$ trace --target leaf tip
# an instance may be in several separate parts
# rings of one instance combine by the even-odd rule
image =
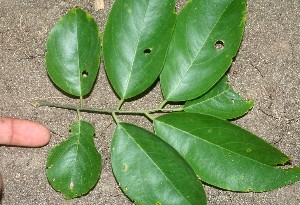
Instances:
[[[254,107],[254,100],[250,99],[245,102],[247,102],[249,106],[249,110],[252,109],[253,105]]]
[[[93,20],[93,18],[90,14],[86,12],[86,18],[89,20]]]

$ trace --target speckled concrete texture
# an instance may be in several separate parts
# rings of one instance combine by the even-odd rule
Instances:
[[[46,107],[35,108],[30,105],[31,101],[37,99],[45,99],[53,102],[75,104],[79,101],[65,96],[55,88],[49,79],[45,70],[45,43],[50,30],[59,18],[75,5],[79,5],[90,13],[97,20],[102,32],[113,0],[105,0],[105,9],[96,11],[92,0],[73,1],[69,0],[0,0],[0,94],[1,92],[0,116],[31,119],[46,125],[50,130],[52,135],[50,143],[46,146],[41,148],[24,148],[0,146],[0,170],[3,176],[5,186],[2,205],[47,205],[51,204],[78,205],[91,205],[95,204],[108,205],[127,205],[132,204],[120,191],[111,171],[109,149],[111,138],[115,126],[111,116],[84,113],[82,117],[95,125],[97,134],[95,140],[97,147],[103,158],[103,168],[100,180],[95,188],[86,196],[72,200],[65,200],[60,193],[53,190],[47,181],[45,173],[45,165],[48,151],[68,136],[69,124],[76,120],[76,112]],[[300,95],[299,89],[300,81],[299,75],[300,65],[300,0],[248,0],[248,14],[244,38],[239,52],[229,72],[231,85],[245,98],[255,100],[255,105],[249,114],[234,122],[260,136],[291,157],[293,166],[300,164],[300,144],[299,129],[300,107],[299,103]],[[262,193],[235,193],[214,188],[205,185],[209,205],[300,205],[300,182],[274,191]],[[101,108],[112,108],[117,104],[118,99],[113,92],[105,76],[102,61],[101,70],[92,94],[85,100],[86,105]],[[159,84],[154,89],[142,98],[130,103],[125,103],[124,108],[138,109],[145,108],[153,108],[162,101]],[[147,128],[151,126],[145,118],[137,116],[125,116],[121,119]],[[177,1],[179,8],[185,1]]]

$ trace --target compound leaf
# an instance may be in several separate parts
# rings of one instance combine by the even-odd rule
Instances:
[[[82,195],[88,193],[97,182],[100,175],[102,159],[96,148],[93,140],[95,131],[93,126],[87,122],[83,121],[78,121],[71,125],[71,134],[68,139],[52,149],[47,160],[47,175],[49,182],[55,190],[62,192],[67,199],[71,199]]]
[[[213,0],[211,1],[203,0],[189,1],[178,17],[174,33],[172,38],[164,67],[161,76],[161,86],[165,100],[170,101],[186,101],[198,97],[206,92],[221,78],[232,63],[232,59],[237,53],[242,37],[246,16],[246,0]]]
[[[289,159],[287,156],[263,140],[251,133],[227,121],[217,118],[211,116],[193,113],[174,113],[159,117],[154,120],[155,133],[178,151],[190,165],[201,180],[207,183],[224,189],[245,192],[251,191],[258,192],[266,191],[278,188],[295,182],[300,180],[299,168],[289,169],[279,169],[274,166],[285,164]]]
[[[97,75],[100,62],[100,32],[96,22],[88,13],[77,7],[72,9],[57,22],[51,31],[48,38],[47,43],[46,64],[48,73],[52,81],[60,88],[69,94],[76,96],[83,96],[88,94],[92,88]]]
[[[125,99],[133,97],[139,94],[145,90],[155,82],[161,72],[173,29],[175,24],[176,16],[174,12],[175,4],[175,0],[145,0],[141,1],[133,0],[115,0],[107,21],[103,38],[103,52],[106,72],[111,83],[114,89],[121,99]]]
[[[147,205],[152,204],[188,205],[206,204],[206,198],[204,190],[200,182],[195,174],[188,164],[184,160],[174,149],[154,134],[137,126],[125,123],[119,123],[113,136],[111,148],[111,158],[113,171],[116,178],[125,194],[137,204],[143,204]]]
[[[249,111],[252,108],[253,104],[252,100],[247,101],[241,98],[238,93],[234,92],[234,91],[227,82],[227,77],[226,75],[206,93],[200,97],[194,100],[187,102],[184,107],[184,111],[189,112],[200,113],[210,115],[224,119],[231,119],[239,117],[243,115]]]

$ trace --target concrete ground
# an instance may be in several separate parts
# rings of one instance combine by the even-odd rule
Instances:
[[[5,188],[2,203],[6,205],[60,204],[69,205],[89,204],[118,205],[132,204],[119,190],[112,173],[110,165],[109,149],[111,137],[115,126],[111,116],[84,113],[83,118],[95,124],[97,134],[95,139],[97,146],[103,157],[103,169],[98,185],[86,196],[72,200],[65,200],[60,193],[53,190],[47,181],[45,173],[45,165],[48,151],[68,136],[68,125],[76,120],[76,112],[52,108],[34,108],[29,103],[35,99],[46,99],[50,101],[64,103],[77,103],[78,101],[65,96],[53,86],[46,74],[44,54],[47,36],[56,21],[71,8],[76,4],[80,6],[92,14],[102,30],[113,0],[105,0],[105,9],[96,11],[92,0],[73,1],[69,0],[0,0],[0,94],[1,92],[0,116],[13,117],[31,119],[46,125],[51,131],[52,137],[50,143],[46,147],[36,148],[0,147],[0,169],[4,178]],[[292,165],[300,165],[300,152],[299,123],[300,107],[299,103],[300,95],[299,87],[300,83],[299,75],[300,63],[300,5],[299,0],[248,0],[248,15],[244,39],[237,57],[231,68],[230,75],[232,86],[244,97],[255,101],[254,107],[248,115],[236,121],[241,126],[255,133],[283,151],[293,159]],[[277,190],[264,193],[234,193],[205,186],[208,198],[208,204],[215,205],[295,205],[300,204],[300,182]],[[114,107],[118,100],[114,94],[105,76],[102,62],[100,75],[92,93],[85,101],[87,106],[104,107]],[[154,107],[162,100],[158,85],[152,91],[142,98],[132,103],[125,103],[124,108],[145,108]],[[145,118],[127,116],[121,119],[146,127],[150,126]],[[177,1],[180,6],[184,1]]]

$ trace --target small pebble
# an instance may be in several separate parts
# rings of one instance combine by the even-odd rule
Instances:
[[[101,9],[104,9],[104,0],[95,0],[94,3],[95,10],[97,11]]]

